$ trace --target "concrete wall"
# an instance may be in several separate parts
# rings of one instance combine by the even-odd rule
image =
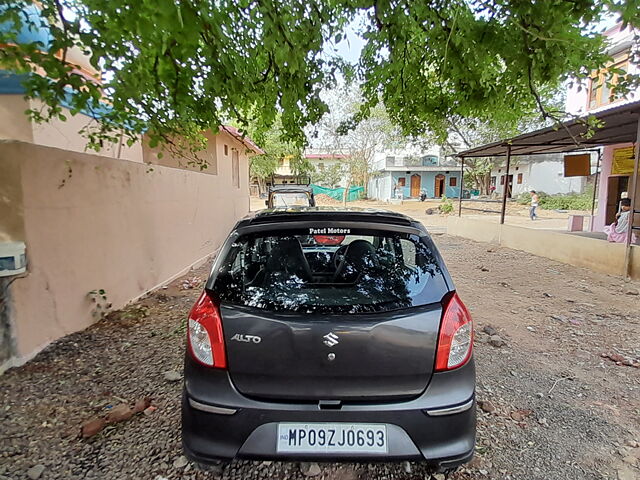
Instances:
[[[610,243],[602,240],[556,232],[526,228],[480,220],[450,216],[447,220],[447,233],[453,235],[469,238],[473,240],[497,244],[505,247],[524,251],[561,262],[613,275],[623,275],[624,271],[625,245]],[[640,280],[640,246],[632,246],[632,278]]]
[[[83,114],[72,115],[68,109],[63,109],[68,121],[53,119],[48,122],[40,124],[31,123],[24,112],[29,109],[40,110],[44,105],[38,100],[26,101],[21,93],[0,95],[0,139],[7,140],[18,140],[56,148],[60,148],[76,152],[86,152],[87,138],[80,134],[80,131],[88,125],[95,123],[93,119]],[[140,141],[128,148],[125,138],[121,142],[115,143],[106,142],[99,152],[90,152],[104,156],[142,162],[142,147]]]
[[[86,294],[93,289],[104,289],[114,308],[121,307],[133,299],[173,278],[191,265],[203,260],[218,248],[236,220],[248,211],[248,163],[244,146],[234,145],[243,152],[240,156],[240,187],[232,187],[232,156],[219,160],[217,176],[157,165],[150,173],[147,164],[10,141],[0,142],[0,171],[12,174],[0,176],[1,192],[10,192],[0,204],[0,230],[7,236],[27,239],[28,274],[11,285],[14,336],[16,340],[15,356],[18,362],[29,358],[55,339],[88,326],[93,322],[92,311],[94,306]],[[9,205],[14,211],[5,217]],[[66,184],[60,188],[61,180],[66,178]],[[15,225],[21,217],[22,227]],[[73,173],[67,178],[68,167]]]
[[[393,183],[390,172],[385,172],[374,177],[370,178],[367,193],[368,191],[368,198],[383,201],[387,201],[391,198],[393,189]]]
[[[23,195],[22,189],[21,168],[21,159],[16,156],[7,156],[2,159],[0,166],[0,242],[24,242],[26,238],[24,223],[24,213],[22,201]]]

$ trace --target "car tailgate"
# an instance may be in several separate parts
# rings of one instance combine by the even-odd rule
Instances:
[[[440,302],[430,305],[381,313],[350,315],[321,315],[279,314],[256,309],[223,305],[221,309],[230,375],[237,389],[245,395],[272,399],[317,401],[321,400],[400,399],[419,395],[427,386],[432,374],[438,333],[442,311]]]

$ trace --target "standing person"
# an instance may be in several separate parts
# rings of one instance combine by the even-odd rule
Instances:
[[[537,208],[539,204],[539,199],[538,195],[535,190],[530,190],[531,197],[530,216],[531,220],[536,220],[538,217],[536,211]]]

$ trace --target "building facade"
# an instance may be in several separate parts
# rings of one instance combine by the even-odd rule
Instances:
[[[421,193],[425,193],[428,198],[459,197],[461,187],[460,168],[453,162],[445,162],[440,159],[439,151],[436,147],[426,151],[413,147],[403,149],[382,151],[375,154],[373,165],[373,173],[369,181],[367,194],[369,198],[384,201],[388,201],[395,198],[407,199],[420,197]]]
[[[560,154],[551,154],[547,155],[538,155],[530,157],[513,157],[508,178],[507,179],[505,163],[492,169],[491,176],[491,186],[495,188],[494,193],[502,195],[506,185],[508,198],[516,197],[520,194],[534,190],[552,195],[557,194],[580,193],[584,192],[587,182],[587,177],[565,177],[564,166],[564,156]],[[593,155],[592,162],[595,162],[596,155]]]
[[[615,96],[615,85],[619,79],[618,73],[607,81],[607,69],[614,68],[635,74],[640,73],[640,67],[631,61],[631,51],[633,47],[634,37],[638,32],[619,24],[605,32],[609,44],[608,51],[613,60],[607,68],[597,72],[591,72],[590,78],[586,79],[586,84],[577,82],[570,86],[567,92],[566,108],[569,113],[576,115],[583,115],[597,112],[640,100],[640,88],[630,92],[620,99]],[[634,144],[618,144],[603,147],[601,166],[598,183],[599,187],[597,192],[598,208],[592,226],[594,231],[602,231],[605,226],[614,222],[619,202],[623,195],[628,194],[632,184]]]

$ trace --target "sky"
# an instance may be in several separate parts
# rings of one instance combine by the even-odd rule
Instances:
[[[354,21],[346,28],[345,37],[337,46],[337,52],[339,55],[350,63],[354,64],[358,62],[362,48],[364,47],[364,41],[357,33],[357,23]]]

